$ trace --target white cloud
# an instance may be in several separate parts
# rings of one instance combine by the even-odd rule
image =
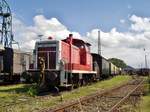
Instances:
[[[35,41],[40,39],[41,38],[37,36],[39,35],[43,35],[42,38],[44,40],[48,38],[50,36],[55,38],[53,39],[63,39],[69,35],[67,34],[73,33],[76,38],[81,38],[81,35],[77,32],[70,32],[67,28],[67,27],[62,24],[55,18],[48,19],[46,18],[42,15],[38,15],[33,18],[34,25],[32,26],[28,26],[26,25],[20,20],[16,17],[14,15],[13,22],[13,31],[15,36],[14,38],[20,43],[20,47],[23,49],[33,49]]]
[[[132,15],[129,19],[131,23],[130,29],[134,32],[119,32],[115,27],[110,30],[110,32],[105,32],[101,31],[102,55],[103,54],[106,58],[114,57],[122,59],[130,65],[137,67],[142,63],[144,62],[143,53],[142,49],[145,48],[149,51],[150,45],[150,18],[145,18],[139,17],[135,15]],[[46,18],[42,15],[38,15],[33,18],[33,23],[35,23],[31,26],[26,25],[20,20],[15,17],[14,17],[13,21],[14,31],[15,39],[19,42],[22,49],[33,49],[35,41],[39,39],[37,35],[41,34],[43,35],[42,39],[47,39],[47,37],[51,36],[55,38],[56,39],[63,39],[67,37],[69,33],[73,33],[75,38],[80,38],[85,40],[92,44],[92,50],[93,52],[97,52],[97,43],[98,29],[94,29],[88,32],[85,36],[81,36],[80,33],[73,31],[69,31],[66,26],[61,23],[58,19],[54,18],[48,19]],[[122,19],[122,20],[119,21],[123,23],[126,21]]]
[[[124,60],[130,65],[134,66],[135,67],[139,67],[139,63],[140,64],[145,62],[144,61],[144,55],[143,48],[146,48],[148,52],[150,49],[150,37],[149,22],[149,18],[144,18],[133,15],[130,19],[132,31],[130,32],[120,32],[115,28],[111,29],[110,32],[105,32],[101,31],[101,36],[102,50],[102,54],[108,58],[112,57],[116,57]],[[93,30],[87,33],[87,40],[95,47],[94,52],[97,52],[97,48],[95,43],[97,43],[98,29],[93,29]],[[150,52],[146,54],[148,55],[148,61],[150,61]],[[144,64],[143,64],[143,68],[144,66]],[[132,32],[133,31],[135,32]]]
[[[138,34],[126,33],[122,33],[118,32],[115,28],[109,32],[105,32],[101,31],[101,35],[102,51],[102,55],[108,58],[113,57],[119,58],[122,59],[128,64],[135,67],[138,67],[138,65],[144,62],[144,54],[142,49],[145,48],[149,49],[150,45],[149,46],[150,41],[146,39],[144,35],[142,34]],[[94,52],[97,52],[97,44],[96,46],[97,40],[96,36],[97,38],[96,32],[92,35],[93,31],[95,31],[94,29],[90,34],[87,34],[91,37],[88,37],[88,41],[93,44],[91,45],[95,47]]]
[[[135,15],[132,15],[130,18],[131,23],[132,22],[131,26],[131,30],[137,31],[141,32],[139,31],[150,31],[150,18],[145,18],[139,17]]]

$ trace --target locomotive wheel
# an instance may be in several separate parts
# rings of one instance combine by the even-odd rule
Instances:
[[[78,88],[82,85],[81,84],[79,80],[75,85],[74,83],[74,88]]]
[[[54,95],[57,95],[55,96],[59,95],[60,91],[58,87],[55,86],[52,91]]]

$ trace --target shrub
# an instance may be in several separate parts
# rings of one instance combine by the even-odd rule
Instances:
[[[39,86],[35,85],[31,87],[30,87],[28,91],[26,92],[31,96],[36,96],[38,93],[38,87]]]

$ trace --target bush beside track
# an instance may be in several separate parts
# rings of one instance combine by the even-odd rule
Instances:
[[[54,97],[51,95],[42,96],[38,96],[32,97],[28,95],[28,92],[31,86],[32,87],[35,85],[30,85],[18,84],[18,85],[2,87],[0,87],[0,100],[1,102],[0,107],[0,111],[2,111],[21,112],[39,111],[40,109],[47,108],[51,106],[54,106],[61,103],[63,102],[60,102],[61,98],[60,96],[56,96]],[[113,78],[112,79],[99,82],[93,84],[88,86],[82,87],[81,87],[70,92],[66,92],[66,91],[61,93],[63,97],[63,101],[66,102],[66,101],[70,101],[77,98],[88,95],[97,91],[100,90],[108,89],[119,85],[127,82],[132,78],[129,76],[117,76]]]

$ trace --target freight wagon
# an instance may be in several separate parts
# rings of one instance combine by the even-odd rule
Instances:
[[[15,50],[11,48],[7,48],[8,47],[4,48],[4,49],[0,51],[0,81],[1,83],[6,82],[6,83],[11,82],[18,82],[20,81],[20,77],[21,73],[29,69],[29,64],[30,66],[32,56],[31,53],[22,52],[19,50]]]
[[[97,78],[99,79],[108,78],[108,77],[117,75],[121,74],[121,68],[119,68],[115,65],[107,60],[107,59],[103,57],[98,54],[94,53],[92,53],[93,61],[97,66],[98,66],[96,70],[97,72]]]

